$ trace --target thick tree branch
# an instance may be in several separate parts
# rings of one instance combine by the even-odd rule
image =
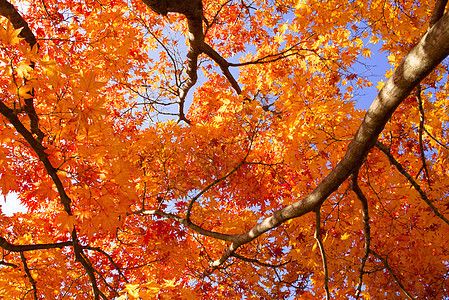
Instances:
[[[388,148],[380,142],[376,142],[376,147],[380,150],[387,156],[389,160],[396,168],[412,185],[415,189],[420,195],[423,200],[424,200],[434,213],[437,216],[447,224],[449,225],[449,220],[443,215],[442,215],[432,202],[427,196],[425,192],[422,190],[420,186],[414,179],[403,167],[394,157],[390,152]]]
[[[447,0],[437,0],[429,23],[429,28],[431,28],[443,15],[447,4]]]
[[[352,172],[361,166],[369,151],[375,144],[379,135],[395,110],[399,105],[412,91],[449,53],[449,15],[445,14],[425,35],[398,67],[387,81],[368,110],[363,121],[353,139],[349,145],[345,155],[337,165],[310,194],[303,199],[277,211],[271,216],[265,219],[247,232],[236,236],[237,242],[232,244],[219,260],[215,261],[214,265],[223,263],[240,246],[250,242],[266,232],[291,219],[299,217],[318,209],[327,198],[331,194],[345,181]]]
[[[71,246],[72,242],[71,241],[55,243],[38,244],[24,245],[15,245],[11,243],[8,242],[5,238],[1,237],[0,238],[0,247],[6,250],[13,252],[23,252],[36,250],[53,249],[61,248]]]
[[[188,79],[181,88],[179,92],[179,119],[190,124],[190,121],[185,117],[184,108],[186,97],[189,91],[197,82],[198,57],[201,53],[205,53],[219,65],[223,73],[237,93],[240,94],[241,90],[237,82],[229,70],[229,63],[211,47],[205,43],[203,29],[203,19],[204,21],[202,0],[196,0],[181,1],[175,0],[163,0],[159,1],[153,0],[142,0],[148,7],[158,14],[165,15],[169,12],[174,12],[182,14],[187,18],[187,22],[189,34],[189,47],[187,55],[187,72]]]
[[[101,296],[101,298],[107,300],[107,298],[104,294],[98,287],[98,286],[95,275],[95,270],[92,266],[88,259],[85,256],[83,252],[83,248],[78,242],[78,240],[77,235],[75,229],[73,229],[72,234],[72,241],[73,239],[72,245],[74,252],[75,256],[75,260],[79,262],[83,267],[87,273],[91,282],[93,292],[95,300],[99,300]]]

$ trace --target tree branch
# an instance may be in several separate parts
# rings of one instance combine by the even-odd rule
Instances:
[[[387,260],[381,256],[376,252],[374,250],[370,249],[370,253],[380,260],[381,260],[385,267],[404,293],[406,294],[409,299],[414,300],[415,298],[407,291],[402,283],[399,279],[394,273],[389,264]]]
[[[0,247],[6,250],[13,252],[23,252],[37,250],[51,249],[60,248],[58,249],[65,247],[72,246],[72,242],[71,241],[55,243],[38,244],[24,245],[15,245],[8,242],[5,238],[1,237],[0,238]]]
[[[191,229],[200,234],[221,240],[233,242],[235,241],[235,236],[216,232],[205,229],[199,226],[194,224],[186,219],[170,213],[166,213],[158,209],[156,210],[143,210],[134,212],[135,215],[141,213],[145,215],[155,215],[173,220]]]
[[[248,258],[240,255],[236,253],[233,253],[232,256],[243,261],[252,263],[265,267],[278,268],[290,263],[291,260],[278,264],[271,264],[262,262],[256,259]]]
[[[189,91],[197,83],[198,56],[203,52],[217,63],[233,88],[236,90],[237,94],[241,94],[241,90],[237,82],[229,70],[229,63],[211,47],[204,42],[203,23],[204,18],[202,0],[174,1],[169,1],[163,0],[159,1],[151,0],[142,0],[150,9],[159,14],[165,15],[169,12],[174,12],[182,14],[187,18],[187,22],[189,34],[189,47],[187,55],[187,72],[188,79],[181,88],[179,92],[179,119],[190,124],[190,121],[185,117],[184,108],[186,97]]]
[[[35,36],[29,27],[27,22],[23,18],[12,4],[5,0],[0,0],[0,15],[1,15],[9,19],[15,29],[23,28],[19,35],[20,37],[24,38],[27,43],[32,47],[38,43]]]
[[[0,15],[1,15],[9,19],[9,20],[15,29],[22,29],[19,35],[20,37],[24,38],[32,49],[35,45],[38,47],[37,41],[35,36],[29,27],[27,23],[18,12],[12,4],[5,0],[0,0]],[[39,119],[35,110],[33,101],[34,97],[34,89],[32,89],[24,99],[26,112],[30,120],[30,128],[31,132],[37,136],[38,141],[42,141],[44,134],[39,127]],[[33,70],[35,65],[33,61],[29,64]],[[27,81],[25,78],[25,83]]]
[[[257,64],[265,64],[275,62],[282,59],[295,55],[299,55],[299,51],[302,50],[306,50],[304,49],[294,49],[301,43],[298,43],[278,53],[274,54],[269,54],[254,60],[241,63],[229,63],[229,66],[234,67],[250,65]]]
[[[424,127],[423,128],[423,129],[429,136],[431,138],[438,144],[447,150],[449,150],[449,146],[444,144],[436,138]]]
[[[75,256],[75,260],[79,262],[83,267],[86,271],[90,279],[95,300],[99,300],[101,298],[100,297],[106,300],[107,300],[107,298],[104,294],[98,287],[95,275],[95,271],[91,264],[88,260],[83,253],[83,248],[82,247],[78,242],[77,234],[76,233],[75,229],[73,229],[72,234],[72,238],[73,242],[72,244]]]
[[[328,284],[329,280],[327,263],[325,251],[323,243],[321,237],[320,233],[321,221],[320,216],[320,212],[319,210],[315,212],[316,216],[316,225],[314,237],[316,240],[318,244],[322,261],[323,268],[324,274],[324,287],[326,295],[326,300],[330,300],[330,294]]]
[[[367,199],[360,188],[357,181],[358,177],[358,172],[354,172],[351,176],[351,187],[354,192],[362,203],[363,221],[365,234],[364,253],[361,263],[359,267],[359,282],[356,293],[356,300],[360,297],[363,281],[363,276],[365,273],[364,269],[367,260],[370,253],[370,242],[371,238],[370,231],[368,203]]]
[[[33,278],[30,271],[25,257],[22,251],[20,254],[21,259],[24,269],[25,272],[29,281],[32,286],[34,299],[38,299],[37,293],[36,282]]]
[[[48,174],[52,179],[55,184],[57,189],[60,196],[60,200],[64,207],[64,210],[70,215],[72,214],[70,204],[71,200],[66,193],[63,185],[60,179],[57,174],[57,169],[53,167],[50,161],[49,161],[47,153],[45,153],[45,149],[40,142],[35,139],[30,131],[28,131],[18,118],[14,112],[2,102],[0,100],[0,113],[7,118],[17,131],[18,133],[22,135],[37,155],[39,159],[43,164]]]
[[[430,28],[436,24],[439,19],[443,16],[445,9],[445,8],[447,4],[447,0],[437,0],[429,23],[429,28]]]
[[[18,268],[18,266],[12,263],[9,263],[4,261],[0,261],[0,265],[7,266],[9,267]]]
[[[422,169],[424,169],[425,175],[430,189],[430,179],[426,161],[425,157],[423,141],[423,131],[424,127],[425,117],[422,101],[421,96],[421,88],[420,84],[416,87],[415,96],[417,100],[419,110],[420,120],[418,132],[420,151],[421,158],[422,162]],[[418,173],[417,177],[420,174]]]
[[[238,95],[242,94],[241,93],[241,89],[237,82],[231,73],[230,74],[229,68],[230,64],[219,54],[211,47],[207,44],[203,42],[202,48],[203,52],[216,62],[231,85]]]
[[[9,108],[2,102],[0,104],[0,113],[6,117],[16,129],[27,141],[38,156],[41,161],[44,165],[45,169],[52,179],[56,186],[65,210],[71,216],[71,211],[70,204],[71,200],[67,195],[62,184],[62,183],[57,175],[57,171],[51,164],[46,153],[44,148],[41,143],[43,137],[43,133],[39,128],[38,122],[39,120],[33,105],[34,92],[32,92],[29,98],[25,99],[27,114],[30,119],[30,126],[31,132],[26,129],[17,117],[13,110]],[[37,44],[36,39],[25,20],[21,16],[12,4],[5,0],[0,0],[0,14],[8,18],[15,29],[23,28],[20,34],[21,37],[25,38],[26,42],[32,47]],[[33,133],[38,137],[34,139]],[[32,62],[32,66],[34,69],[34,63]]]
[[[420,195],[423,200],[424,200],[434,213],[437,216],[447,224],[449,225],[449,220],[443,215],[438,210],[427,196],[425,192],[422,190],[420,186],[414,179],[404,168],[393,156],[390,152],[388,148],[380,142],[376,142],[376,147],[380,150],[387,156],[389,160],[396,168],[412,185],[415,189]]]
[[[445,14],[424,36],[398,67],[387,81],[368,110],[363,121],[353,139],[349,145],[345,155],[337,165],[308,196],[294,203],[275,212],[247,232],[236,236],[232,244],[219,260],[215,261],[212,265],[218,265],[222,263],[239,247],[254,240],[264,233],[291,219],[299,217],[318,209],[327,198],[331,194],[345,181],[352,172],[361,166],[369,151],[375,144],[379,135],[395,110],[399,105],[411,92],[449,53],[449,15]]]
[[[224,180],[225,180],[239,169],[245,162],[249,155],[252,146],[253,140],[251,138],[251,142],[248,148],[248,150],[245,156],[241,162],[228,173],[224,176],[215,180],[207,186],[196,195],[192,198],[188,206],[186,217],[187,222],[190,222],[190,217],[193,206],[196,201],[200,197],[211,188],[220,182]]]
[[[99,247],[83,246],[81,247],[84,249],[90,250],[92,251],[96,251],[102,254],[107,257],[111,264],[112,264],[119,274],[119,276],[123,277],[124,281],[128,283],[128,281],[126,277],[110,255],[100,248]]]

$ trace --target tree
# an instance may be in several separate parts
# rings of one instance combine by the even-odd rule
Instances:
[[[271,299],[304,298],[442,299],[448,295],[448,194],[449,176],[448,93],[449,15],[444,13],[447,1],[315,1],[176,0],[158,1],[72,1],[36,0],[11,3],[1,0],[0,82],[2,89],[0,139],[0,187],[3,195],[16,194],[29,211],[8,216],[1,214],[0,245],[2,249],[0,291],[10,299],[138,299]],[[360,58],[371,56],[370,45],[380,41],[392,67],[368,111],[357,110],[354,105],[362,88],[374,84],[361,68]]]

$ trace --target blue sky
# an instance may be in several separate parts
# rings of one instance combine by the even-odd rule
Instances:
[[[366,76],[368,76],[368,79],[374,84],[368,88],[364,88],[359,95],[354,98],[357,108],[367,110],[372,102],[373,102],[378,92],[377,87],[377,83],[383,80],[384,81],[386,80],[385,75],[386,71],[391,68],[387,58],[388,54],[384,52],[380,52],[381,42],[375,45],[371,44],[369,46],[373,53],[370,58],[365,58],[361,55],[359,59],[361,63],[357,66],[356,66],[355,70],[357,74],[361,73]],[[369,67],[365,68],[362,64],[362,63]]]

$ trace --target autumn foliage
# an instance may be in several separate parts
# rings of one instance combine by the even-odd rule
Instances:
[[[16,195],[28,212],[0,216],[0,295],[6,299],[422,299],[443,299],[449,295],[449,197],[449,107],[448,62],[443,60],[449,53],[449,15],[444,14],[446,1],[431,1],[203,0],[132,0],[58,1],[54,0],[0,1],[0,190],[5,197]],[[391,65],[382,81],[372,77],[363,63],[377,43]],[[368,111],[357,109],[355,104],[366,96],[364,88],[377,85],[379,93]]]

